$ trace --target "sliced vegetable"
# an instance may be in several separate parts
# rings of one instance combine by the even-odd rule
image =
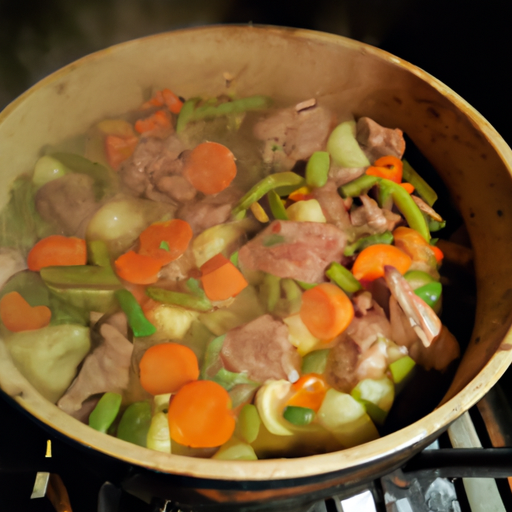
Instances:
[[[323,223],[327,222],[324,214],[319,202],[315,199],[310,199],[308,200],[303,200],[295,202],[286,209],[286,213],[289,220],[305,222],[319,222]]]
[[[354,293],[362,288],[361,284],[347,268],[337,262],[333,262],[326,271],[326,276],[346,293]]]
[[[87,258],[87,249],[85,240],[73,237],[67,237],[59,235],[52,235],[43,239],[36,243],[29,253],[27,259],[27,264],[30,270],[34,271],[38,271],[45,267],[54,266],[85,265]]]
[[[194,113],[195,106],[199,100],[198,98],[193,98],[186,101],[183,105],[181,109],[177,120],[176,129],[176,133],[182,132],[185,127],[192,117],[193,111]]]
[[[337,336],[346,329],[352,320],[354,313],[353,305],[348,297],[338,286],[328,283],[323,283],[313,288],[305,291],[302,298],[302,303],[300,311],[300,315],[302,320],[310,332],[316,337],[323,340],[331,340]]]
[[[373,165],[366,170],[366,174],[369,175],[387,179],[396,183],[400,184],[402,180],[402,176],[403,166],[402,161],[398,158],[390,155],[382,157],[376,160]]]
[[[222,254],[218,254],[201,266],[202,275],[201,280],[206,296],[213,301],[221,301],[237,295],[248,286],[248,283],[240,271],[226,258]]]
[[[343,198],[354,197],[358,197],[363,194],[366,193],[379,182],[379,178],[375,176],[371,176],[365,174],[354,180],[338,188],[340,194]]]
[[[431,275],[426,272],[417,270],[412,270],[404,273],[404,278],[408,281],[410,285],[413,290],[425,285],[436,281]]]
[[[414,293],[424,301],[428,305],[434,309],[442,294],[442,284],[438,282],[433,282],[424,285],[415,289],[414,288]]]
[[[125,411],[119,423],[117,430],[117,437],[128,442],[144,447],[146,447],[148,433],[151,423],[151,406],[149,402],[134,402]]]
[[[301,376],[296,382],[292,384],[292,388],[295,393],[287,402],[286,406],[294,406],[308,408],[316,412],[320,407],[324,399],[326,393],[329,387],[323,377],[318,374],[312,373]]]
[[[308,329],[302,320],[300,314],[294,314],[283,319],[283,321],[288,327],[288,334],[290,343],[296,347],[298,352],[302,356],[304,356],[317,348],[321,341],[320,339],[314,336]]]
[[[384,267],[387,265],[395,267],[403,275],[409,268],[411,264],[411,258],[397,247],[390,245],[376,244],[366,248],[357,256],[352,269],[352,273],[356,279],[361,280],[372,281],[384,276]]]
[[[355,121],[347,121],[338,125],[331,133],[327,142],[327,150],[336,164],[341,167],[353,168],[360,167],[366,167],[370,165],[370,162],[360,147],[355,137],[356,131],[356,125]]]
[[[327,182],[330,164],[330,157],[328,152],[322,151],[316,151],[310,157],[306,166],[305,177],[307,185],[314,188],[318,188],[324,186]]]
[[[225,460],[257,460],[257,457],[252,446],[233,437],[229,440],[213,455],[212,459]]]
[[[426,203],[432,207],[436,201],[438,197],[436,193],[425,181],[410,165],[406,160],[403,160],[403,179],[411,184],[415,187],[416,192]]]
[[[163,289],[155,287],[148,287],[146,290],[147,295],[156,301],[168,304],[179,306],[197,311],[210,311],[213,307],[210,301],[206,297]]]
[[[367,412],[374,422],[378,424],[383,424],[387,414],[393,405],[395,394],[395,388],[393,383],[387,376],[380,379],[365,379],[359,382],[351,392],[351,396],[365,405]]]
[[[385,231],[384,233],[372,235],[365,237],[359,239],[353,243],[346,246],[344,251],[344,255],[348,257],[353,256],[357,252],[361,251],[367,247],[377,244],[387,244],[389,245],[393,243],[393,234],[389,231]]]
[[[412,184],[405,182],[401,182],[400,185],[407,193],[411,194],[414,192],[415,188]],[[430,229],[430,231],[435,231],[431,229]]]
[[[89,416],[88,421],[89,426],[101,432],[106,433],[116,418],[119,412],[122,400],[122,397],[119,393],[107,392],[102,396]]]
[[[138,144],[139,140],[137,136],[124,137],[113,135],[107,135],[105,139],[105,152],[108,163],[114,170],[118,170],[121,163],[128,159],[133,153]]]
[[[286,406],[283,412],[283,417],[289,422],[293,424],[298,426],[302,426],[310,424],[315,418],[315,411],[311,409],[306,407],[294,406]]]
[[[291,394],[291,382],[284,380],[268,381],[257,391],[255,402],[261,420],[268,431],[273,434],[279,436],[292,436],[293,432],[290,429],[290,425],[284,419],[282,415],[285,405],[286,400]]]
[[[214,142],[204,142],[195,147],[187,157],[183,174],[196,190],[208,195],[216,194],[228,187],[236,175],[237,169],[233,153],[224,145]]]
[[[150,336],[156,332],[156,328],[146,317],[142,309],[132,293],[125,289],[120,289],[115,292],[115,295],[122,309],[127,317],[129,326],[132,330],[135,337]]]
[[[199,370],[197,358],[193,351],[189,348],[183,345],[171,342],[154,345],[146,350],[139,364],[140,376],[140,381],[143,388],[149,393],[153,395],[157,395],[177,392],[181,387],[190,382],[197,380],[199,376]]]
[[[166,453],[171,453],[171,441],[169,429],[168,415],[163,412],[156,412],[151,419],[151,423],[147,433],[146,444],[147,448]]]
[[[163,110],[158,110],[153,114],[146,118],[137,120],[135,124],[135,130],[140,134],[156,130],[167,129],[171,129],[171,121],[167,113]]]
[[[331,349],[321,349],[310,352],[303,357],[301,370],[303,374],[314,373],[319,374],[323,374],[326,368],[327,364],[327,360],[330,350]]]
[[[260,429],[261,421],[256,406],[252,404],[245,404],[240,411],[235,430],[235,435],[242,440],[248,443],[252,443],[257,437]]]
[[[255,202],[251,204],[250,209],[254,216],[258,221],[262,223],[266,223],[270,220],[267,214],[264,209],[260,204],[259,202]]]
[[[414,367],[416,363],[410,356],[405,356],[390,364],[389,368],[394,382],[397,384],[401,382],[410,372]]]
[[[30,331],[40,329],[49,325],[51,318],[51,311],[47,306],[41,305],[32,307],[18,292],[14,291],[4,295],[0,300],[0,317],[4,326],[12,332]]]
[[[271,211],[275,219],[282,220],[288,220],[289,218],[287,212],[284,206],[282,201],[279,196],[274,190],[270,190],[267,195],[268,200]]]
[[[175,114],[179,114],[182,108],[183,103],[177,95],[169,89],[167,87],[161,91],[164,103],[171,112]]]
[[[116,259],[115,264],[116,271],[118,276],[126,281],[136,284],[150,284],[155,283],[158,279],[158,275],[161,269],[162,265],[161,261],[145,255],[139,254],[133,251],[129,251]]]

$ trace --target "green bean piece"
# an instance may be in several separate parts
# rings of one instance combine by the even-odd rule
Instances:
[[[89,426],[101,432],[106,433],[116,418],[120,408],[122,400],[122,396],[118,393],[106,392],[99,400],[96,406],[90,414],[88,420]]]
[[[312,154],[307,163],[305,172],[306,184],[311,187],[316,188],[324,186],[327,182],[330,164],[330,156],[328,152],[322,151],[317,151]]]
[[[301,370],[302,374],[315,373],[319,374],[323,374],[326,368],[328,356],[331,349],[321,349],[310,352],[303,357]]]
[[[275,276],[271,274],[265,274],[263,281],[260,287],[260,291],[262,299],[267,311],[271,313],[274,311],[279,300],[281,292],[280,287],[280,278]]]
[[[232,253],[229,259],[234,266],[238,267],[238,261],[239,251],[234,251],[236,252]]]
[[[196,105],[200,98],[193,98],[188,100],[183,104],[177,119],[176,133],[180,133],[191,119]]]
[[[215,381],[215,382],[223,387],[228,391],[229,391],[237,385],[241,384],[254,385],[252,386],[257,387],[261,384],[248,378],[245,373],[238,373],[229,371],[222,367],[217,373],[211,380]]]
[[[444,220],[440,222],[430,218],[428,220],[428,225],[430,233],[439,231],[442,229],[446,226],[446,220]]]
[[[363,404],[368,414],[373,421],[379,425],[383,425],[388,413],[372,402],[367,400],[362,399],[358,399],[359,402]]]
[[[204,361],[201,370],[200,378],[204,380],[213,380],[213,379],[222,365],[220,362],[220,352],[222,348],[226,335],[224,334],[214,339],[209,342],[205,352]]]
[[[397,384],[401,382],[411,371],[414,367],[416,363],[410,356],[405,356],[390,364],[389,367],[394,383]]]
[[[250,189],[237,203],[232,211],[232,215],[236,215],[240,212],[249,208],[252,204],[260,199],[271,190],[285,186],[296,186],[296,188],[300,188],[304,184],[304,179],[300,176],[290,171],[280,173],[272,174],[264,178]]]
[[[288,220],[288,216],[285,208],[278,194],[274,190],[270,190],[267,194],[269,204],[272,214],[276,220]]]
[[[403,160],[403,180],[409,182],[415,187],[415,191],[431,208],[438,198],[437,194],[415,170],[411,166],[406,160]]]
[[[430,233],[426,222],[421,211],[406,190],[398,184],[392,181],[385,179],[379,179],[379,185],[381,188],[390,190],[394,203],[402,214],[410,227],[415,230],[428,242],[430,239]]]
[[[146,294],[151,298],[159,302],[180,306],[185,308],[203,312],[210,311],[213,307],[210,301],[205,297],[198,297],[198,296],[185,293],[168,290],[156,287],[148,287],[146,290]]]
[[[358,178],[338,188],[340,195],[344,198],[353,197],[357,197],[367,192],[380,181],[378,177],[364,174]]]
[[[242,408],[238,417],[234,435],[247,443],[252,443],[258,437],[261,421],[256,406],[252,404],[245,404]]]
[[[125,411],[118,426],[117,433],[118,438],[146,448],[147,440],[147,434],[149,430],[151,422],[151,406],[149,402],[134,402]]]
[[[307,290],[315,287],[319,283],[308,283],[301,281],[296,280],[297,284],[304,290]]]
[[[249,111],[260,110],[268,108],[272,105],[272,99],[266,96],[257,95],[250,97],[237,99],[232,101],[225,102],[218,105],[213,105],[207,104],[195,109],[188,120],[191,121],[195,121],[205,119],[210,119],[235,114],[243,113]]]
[[[425,303],[431,307],[434,307],[440,298],[442,294],[442,287],[441,283],[437,282],[432,282],[419,287],[414,290],[415,294],[422,299]]]
[[[309,408],[304,407],[292,406],[287,406],[283,412],[283,417],[289,422],[293,424],[298,426],[302,426],[310,424],[313,420],[315,416],[315,411]]]
[[[102,240],[95,240],[87,242],[88,256],[88,260],[90,264],[102,267],[111,267],[110,258],[108,250],[106,243]]]
[[[386,231],[381,234],[377,234],[364,237],[351,244],[347,245],[344,251],[344,255],[348,257],[353,256],[357,252],[361,251],[366,248],[372,245],[379,244],[386,244],[390,245],[393,241],[393,236],[390,231]]]
[[[360,283],[349,270],[342,265],[333,261],[326,272],[327,277],[343,290],[347,293],[353,293],[363,288]]]
[[[423,286],[430,283],[436,282],[432,276],[426,272],[417,270],[413,270],[405,273],[404,277],[408,282],[412,289],[414,290]]]
[[[115,295],[122,309],[126,315],[129,325],[132,330],[135,337],[150,336],[156,332],[156,327],[146,318],[142,309],[132,293],[125,289],[115,291]]]

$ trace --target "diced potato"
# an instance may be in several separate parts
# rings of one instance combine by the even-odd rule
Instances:
[[[257,460],[257,457],[251,445],[241,441],[234,437],[233,437],[223,445],[220,448],[217,452],[212,458],[214,459],[227,460]]]
[[[312,335],[303,322],[299,314],[295,314],[283,319],[284,323],[288,326],[289,332],[289,342],[296,347],[300,355],[303,356],[316,349],[322,343],[321,340]]]
[[[161,304],[147,313],[148,320],[156,327],[157,331],[155,335],[158,339],[168,339],[179,340],[183,339],[192,324],[198,317],[199,313],[177,306],[165,304]]]
[[[171,440],[167,415],[163,412],[158,412],[152,417],[150,426],[147,435],[147,440],[146,444],[147,448],[166,453],[171,453]]]
[[[311,199],[309,200],[304,200],[298,201],[289,206],[286,210],[289,220],[293,221],[308,222],[315,222],[326,223],[326,219],[319,203],[316,199]]]

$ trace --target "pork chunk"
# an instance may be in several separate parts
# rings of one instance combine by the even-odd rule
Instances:
[[[324,281],[324,273],[329,264],[334,261],[341,261],[346,243],[346,237],[345,233],[332,224],[311,222],[280,221],[276,220],[252,240],[239,250],[239,260],[241,267],[250,270],[260,270],[282,278],[290,278],[310,283],[316,283]]]
[[[357,123],[357,133],[356,137],[364,152],[372,163],[380,157],[390,155],[402,158],[405,148],[405,142],[403,136],[403,132],[399,129],[392,129],[383,127],[368,117],[361,117]]]
[[[356,371],[360,358],[361,350],[358,344],[348,335],[344,335],[340,339],[337,344],[333,347],[329,353],[326,369],[326,378],[329,385],[341,392],[350,393],[359,381]]]
[[[229,371],[238,373],[246,372],[249,378],[257,382],[264,382],[270,379],[274,380],[295,378],[299,375],[301,359],[296,350],[290,343],[288,339],[288,327],[282,322],[275,319],[270,315],[266,314],[246,324],[230,330],[226,335],[220,355],[224,367]]]

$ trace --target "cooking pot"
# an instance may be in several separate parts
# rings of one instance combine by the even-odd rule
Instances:
[[[32,169],[42,147],[84,132],[94,122],[123,113],[140,105],[150,87],[168,88],[185,97],[218,95],[226,91],[226,75],[239,96],[267,94],[290,105],[315,96],[321,104],[338,112],[351,111],[355,117],[368,116],[385,126],[401,128],[438,172],[466,226],[474,251],[477,303],[473,334],[446,394],[436,409],[412,424],[372,442],[346,450],[302,458],[253,461],[204,460],[151,451],[95,431],[71,417],[43,398],[16,369],[0,339],[0,387],[21,407],[48,427],[102,457],[123,461],[140,471],[131,477],[132,486],[151,484],[153,494],[187,504],[225,508],[232,505],[257,508],[269,502],[279,503],[282,510],[290,503],[305,502],[335,493],[353,491],[373,479],[401,465],[425,447],[494,385],[512,361],[511,309],[512,305],[512,151],[487,121],[453,91],[422,70],[374,47],[338,36],[303,30],[249,26],[212,26],[171,32],[125,43],[85,57],[42,80],[6,108],[0,115],[0,168],[2,183],[0,206],[7,201],[9,185],[16,176]]]

